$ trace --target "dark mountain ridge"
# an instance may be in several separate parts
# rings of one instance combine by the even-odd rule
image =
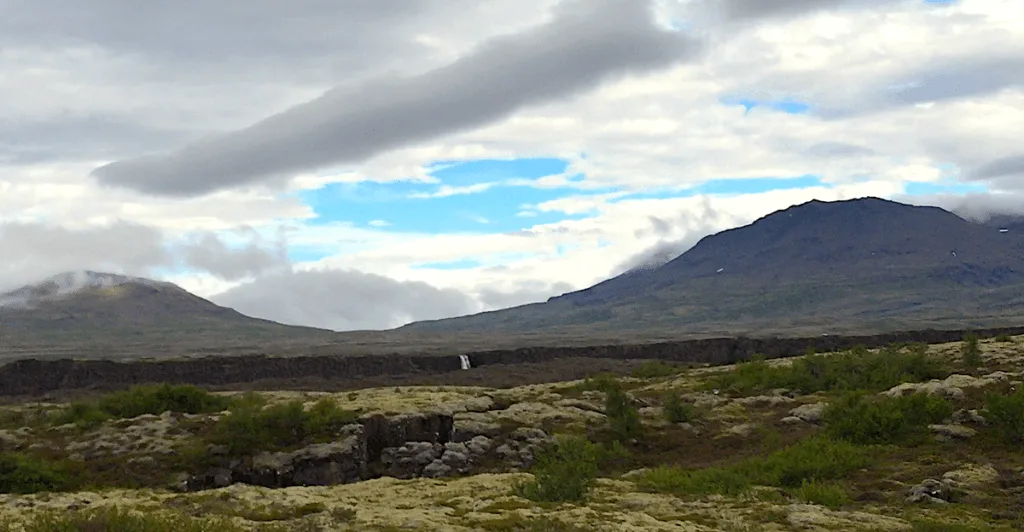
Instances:
[[[1015,313],[1024,314],[1024,232],[1004,231],[991,225],[969,221],[938,207],[914,206],[873,197],[832,202],[812,201],[769,214],[748,225],[707,236],[681,255],[658,267],[634,270],[581,290],[550,298],[547,302],[452,319],[413,323],[404,328],[413,331],[534,331],[569,327],[579,329],[722,331],[781,331],[807,324],[820,328],[930,325],[974,317],[996,322]]]
[[[876,279],[880,281],[923,275],[937,280],[950,279],[983,287],[1024,282],[1024,243],[1017,234],[1001,233],[989,226],[968,221],[937,207],[913,206],[876,198],[864,198],[834,202],[812,201],[769,214],[748,225],[704,237],[694,247],[660,267],[615,277],[586,289],[554,297],[548,301],[566,300],[580,305],[595,304],[630,295],[646,294],[689,280],[715,276],[738,277],[746,282],[779,283],[816,280],[836,282],[846,279]]]
[[[123,350],[142,356],[168,351],[187,352],[217,347],[257,346],[267,341],[326,340],[334,338],[338,333],[313,328],[290,326],[244,315],[230,308],[219,306],[174,284],[136,277],[88,271],[62,273],[39,282],[0,295],[0,352],[9,355],[23,352],[48,353],[68,352],[83,355],[97,350],[110,353]]]

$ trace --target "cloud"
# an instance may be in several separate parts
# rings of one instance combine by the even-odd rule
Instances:
[[[154,268],[170,263],[172,259],[164,245],[163,233],[153,228],[126,222],[118,222],[110,225],[77,229],[38,223],[0,223],[0,291],[6,291],[64,271],[82,270],[110,271],[129,274],[147,274]]]
[[[27,222],[0,223],[0,292],[11,290],[63,272],[88,270],[146,277],[156,276],[159,270],[183,268],[194,273],[208,273],[220,279],[231,281],[262,274],[281,267],[286,258],[282,257],[282,249],[266,249],[266,244],[250,233],[241,246],[229,246],[221,235],[208,232],[197,232],[182,241],[157,228],[130,222],[119,221],[114,223],[81,227],[69,227],[47,223]]]
[[[722,22],[748,22],[784,18],[793,18],[822,11],[858,8],[862,9],[903,2],[906,0],[695,0],[687,7],[693,13]]]
[[[984,222],[995,216],[1024,216],[1024,192],[1007,192],[1003,193],[938,194],[918,196],[897,195],[892,198],[896,201],[921,205],[937,206],[955,213],[967,219]]]
[[[808,148],[805,153],[810,156],[823,158],[834,157],[867,156],[876,154],[875,150],[861,146],[840,142],[820,142]]]
[[[277,270],[290,268],[285,242],[278,242],[270,249],[255,235],[249,234],[255,239],[239,247],[231,247],[218,236],[209,232],[191,236],[186,242],[175,245],[177,253],[187,268],[208,272],[219,278],[229,281],[235,281]]]
[[[282,180],[295,174],[335,164],[361,161],[386,151],[499,120],[524,107],[565,98],[624,75],[663,68],[690,58],[698,48],[695,42],[677,33],[658,29],[648,0],[567,0],[557,6],[554,20],[529,31],[490,39],[447,66],[418,75],[382,77],[366,83],[332,89],[319,98],[270,117],[247,128],[192,143],[174,152],[119,161],[95,169],[92,174],[103,184],[170,196],[195,196],[225,188]]]
[[[1024,176],[1024,155],[1013,155],[992,160],[982,164],[968,174],[968,179],[990,181],[998,184],[1008,189],[1024,190],[1024,184],[1022,180]]]
[[[436,288],[424,282],[411,281],[401,282],[379,275],[348,270],[328,270],[281,273],[266,276],[211,297],[215,303],[233,308],[244,314],[289,324],[299,324],[335,330],[357,330],[393,328],[412,321],[435,319],[477,312],[480,308],[472,299],[457,290]]]

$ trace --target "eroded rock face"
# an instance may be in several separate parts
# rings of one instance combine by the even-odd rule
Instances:
[[[346,426],[337,442],[311,445],[291,452],[260,453],[246,460],[233,460],[225,467],[219,467],[188,480],[185,486],[191,490],[225,487],[234,483],[242,483],[277,488],[296,486],[321,486],[351,483],[366,478],[368,461],[363,427],[359,425]]]
[[[464,441],[452,441],[453,419],[451,415],[440,413],[420,413],[394,416],[374,415],[346,427],[335,442],[312,445],[290,452],[262,452],[250,458],[227,460],[220,466],[184,481],[183,489],[196,490],[225,487],[235,483],[242,483],[274,488],[297,486],[320,486],[352,483],[380,475],[403,479],[422,477],[436,478],[468,473],[471,467],[495,449],[494,441],[488,435],[475,433],[462,426]],[[512,453],[506,457],[498,453],[513,468],[525,467],[532,463],[536,447],[550,439],[544,431],[532,428],[514,430],[509,436]]]

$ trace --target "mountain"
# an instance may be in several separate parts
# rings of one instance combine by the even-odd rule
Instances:
[[[129,352],[139,356],[202,351],[218,348],[236,348],[251,351],[271,342],[318,341],[333,338],[337,333],[311,328],[289,326],[243,315],[232,309],[220,306],[190,293],[174,284],[135,277],[88,271],[62,273],[34,284],[0,295],[0,352],[7,355],[29,353],[87,355],[96,352]]]
[[[859,332],[938,326],[995,326],[1018,323],[1024,315],[1024,227],[1004,221],[972,222],[937,207],[912,206],[875,197],[833,202],[813,201],[769,214],[748,225],[705,237],[686,252],[658,267],[632,270],[586,289],[557,296],[545,302],[463,317],[414,323],[398,329],[413,332],[574,333],[618,331],[626,336],[696,334]]]

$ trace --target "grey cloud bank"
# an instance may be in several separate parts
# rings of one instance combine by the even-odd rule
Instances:
[[[660,29],[655,22],[650,1],[635,0],[569,0],[556,6],[553,21],[522,33],[493,38],[447,66],[409,77],[383,77],[353,86],[335,88],[319,98],[277,114],[247,128],[199,141],[173,152],[113,162],[92,171],[100,183],[158,195],[195,196],[226,188],[282,180],[292,175],[332,165],[363,160],[386,151],[490,123],[527,106],[567,97],[619,76],[663,68],[690,58],[701,49],[698,43],[681,34]]]
[[[461,292],[451,289],[439,289],[423,282],[404,282],[373,274],[346,270],[325,270],[319,271],[289,272],[263,276],[256,280],[211,297],[215,303],[233,308],[245,314],[287,324],[304,325],[342,331],[392,328],[413,321],[442,318],[473,313],[479,309],[474,301]]]
[[[169,238],[164,232],[152,227],[128,222],[119,222],[113,224],[76,229],[42,223],[0,223],[0,293],[41,281],[45,277],[69,271],[91,270],[146,277],[153,276],[155,270],[183,266],[230,281],[261,274],[288,264],[282,249],[267,249],[265,243],[251,240],[240,246],[229,246],[215,234],[199,232],[183,242]]]

